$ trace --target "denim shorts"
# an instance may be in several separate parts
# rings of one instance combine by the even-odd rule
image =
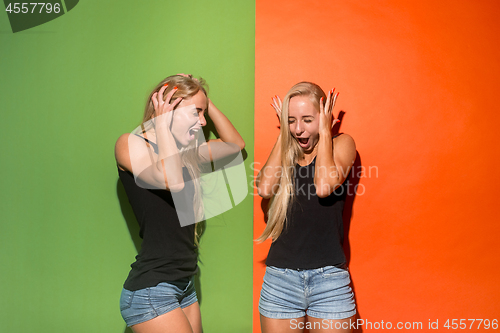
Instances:
[[[147,288],[134,291],[123,289],[120,298],[120,306],[121,314],[127,325],[130,326],[144,322],[178,308],[184,308],[197,302],[197,297],[194,285],[194,275],[193,277],[179,280],[172,282],[163,282],[154,287]]]
[[[311,317],[323,319],[346,319],[356,314],[354,295],[350,286],[350,276],[347,269],[330,266],[307,270],[298,270],[267,266],[259,303],[259,313],[265,317],[275,319],[290,319],[304,317],[306,314]]]

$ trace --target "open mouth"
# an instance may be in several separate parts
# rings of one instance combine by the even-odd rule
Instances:
[[[192,128],[189,130],[189,134],[190,140],[193,140],[196,136],[200,129],[201,128]]]
[[[308,145],[309,139],[310,138],[297,138],[298,141],[300,146],[302,147],[306,147]]]

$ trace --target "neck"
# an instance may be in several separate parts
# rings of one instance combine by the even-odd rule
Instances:
[[[317,143],[312,150],[308,152],[303,151],[303,154],[301,158],[299,158],[298,163],[298,164],[303,166],[306,165],[310,164],[317,155],[318,147]]]

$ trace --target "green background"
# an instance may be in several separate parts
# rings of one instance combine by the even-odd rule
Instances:
[[[253,156],[254,51],[255,1],[100,1],[82,1],[70,12],[52,21],[22,32],[12,33],[6,13],[0,13],[1,136],[2,144],[1,180],[0,293],[0,320],[3,332],[127,332],[119,311],[119,298],[122,286],[137,252],[134,244],[136,228],[119,183],[113,152],[115,140],[123,133],[132,131],[140,122],[146,97],[152,87],[166,76],[182,72],[204,77],[210,86],[210,98],[230,119],[246,141],[245,161],[248,177]],[[201,241],[200,260],[201,312],[205,332],[251,332],[252,318],[252,196],[248,195],[242,204],[209,222]]]

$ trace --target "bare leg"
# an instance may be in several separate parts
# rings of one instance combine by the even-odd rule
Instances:
[[[305,327],[310,327],[310,333],[349,333],[353,332],[351,324],[356,321],[355,316],[348,318],[340,320],[334,320],[314,318],[306,315],[307,321],[311,323]]]
[[[305,317],[298,318],[294,319],[273,319],[265,317],[260,314],[261,329],[263,333],[302,333],[303,331],[305,321]]]
[[[203,333],[201,319],[201,314],[199,304],[200,303],[196,302],[191,305],[183,309],[182,309],[188,320],[191,326],[194,333]]]
[[[193,333],[193,330],[187,317],[181,308],[176,308],[176,309],[152,319],[145,322],[141,323],[131,326],[132,330],[136,333]]]

